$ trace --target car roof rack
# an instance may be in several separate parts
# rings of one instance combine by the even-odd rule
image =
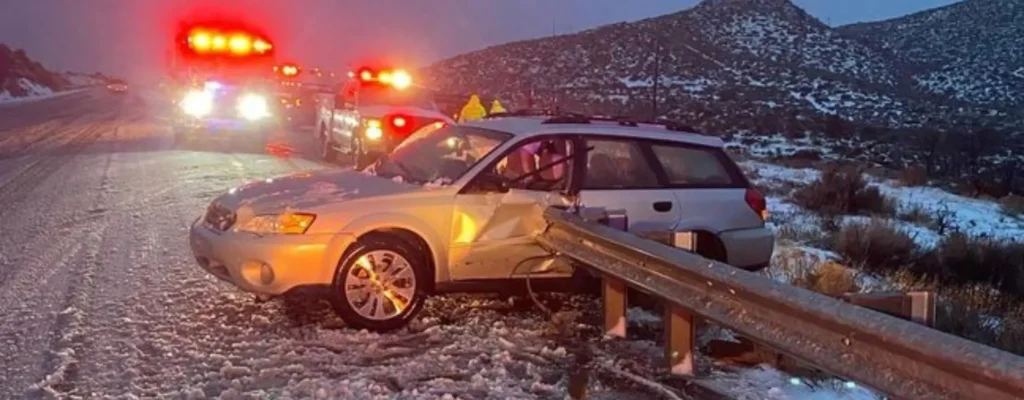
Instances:
[[[633,119],[627,116],[588,116],[580,114],[570,113],[553,116],[543,122],[546,123],[561,123],[586,124],[594,121],[615,122],[624,127],[637,127],[642,124],[659,125],[664,126],[667,130],[676,132],[697,133],[701,133],[688,124],[664,119],[660,119],[653,121]]]
[[[702,134],[697,130],[687,124],[666,119],[648,120],[636,119],[622,115],[611,116],[601,115],[586,115],[581,113],[567,112],[556,109],[539,109],[529,108],[505,112],[493,113],[483,117],[487,119],[509,117],[536,117],[540,116],[547,117],[542,123],[547,124],[589,124],[596,121],[607,122],[616,122],[619,126],[630,127],[637,127],[642,124],[659,125],[664,126],[668,131]]]

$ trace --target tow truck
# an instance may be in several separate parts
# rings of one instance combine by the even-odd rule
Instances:
[[[318,110],[316,133],[321,144],[322,156],[327,162],[336,162],[345,157],[359,170],[373,163],[382,155],[389,153],[408,136],[420,129],[432,124],[453,124],[453,120],[440,112],[434,100],[432,91],[415,83],[411,74],[401,68],[379,68],[363,67],[349,74],[349,79],[335,93],[321,97]]]
[[[175,65],[172,72],[177,83],[172,91],[172,101],[177,107],[171,119],[176,141],[183,142],[225,139],[262,147],[280,126],[274,83],[275,48],[266,36],[249,28],[219,24],[193,24],[182,30],[176,38],[177,51],[182,61],[180,65]]]

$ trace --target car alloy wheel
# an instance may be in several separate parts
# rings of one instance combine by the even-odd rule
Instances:
[[[321,155],[324,160],[331,163],[335,162],[337,158],[337,152],[334,148],[330,140],[326,134],[323,134],[321,143],[322,145],[321,149],[322,153]]]
[[[379,331],[395,330],[404,326],[417,315],[422,308],[426,295],[424,289],[427,277],[423,276],[422,258],[417,256],[409,247],[399,240],[384,239],[365,243],[357,243],[354,251],[350,251],[341,264],[334,279],[332,300],[335,310],[346,323],[353,327]]]

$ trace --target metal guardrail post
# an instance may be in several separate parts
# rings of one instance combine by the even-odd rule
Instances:
[[[607,276],[602,276],[602,293],[604,316],[604,331],[606,335],[621,338],[625,338],[627,333],[626,308],[627,310],[627,287],[623,282],[614,278]]]
[[[696,351],[696,320],[693,314],[684,308],[666,303],[663,321],[665,332],[665,358],[668,364],[668,370],[672,375],[683,376],[693,376],[695,371],[694,362]]]
[[[937,294],[933,292],[910,292],[908,295],[910,299],[910,316],[911,320],[930,327],[935,325],[936,321]]]

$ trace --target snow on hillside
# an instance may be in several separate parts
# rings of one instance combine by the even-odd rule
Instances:
[[[96,73],[92,74],[86,74],[68,71],[63,74],[71,84],[73,86],[80,87],[102,85],[106,83],[109,79],[109,78],[101,74]]]
[[[86,74],[69,72],[61,73],[51,71],[40,63],[31,59],[25,51],[20,49],[13,49],[0,42],[0,102],[25,101],[49,97],[58,92],[99,85],[105,83],[107,78],[100,73]]]
[[[1015,73],[1024,63],[1024,2],[1017,0],[967,0],[885,21],[855,24],[837,28],[841,33],[881,47],[916,65],[914,77],[919,87],[936,94],[947,95],[976,104],[1013,109],[1024,104],[1024,83]]]
[[[29,80],[25,78],[19,78],[17,81],[17,85],[26,93],[22,96],[15,97],[7,90],[0,91],[0,103],[9,102],[19,100],[28,100],[49,97],[53,95],[54,93],[51,89]]]
[[[850,28],[840,30],[829,27],[786,0],[706,0],[691,9],[635,22],[613,24],[571,34],[504,44],[442,60],[424,70],[429,84],[447,93],[478,93],[488,97],[498,97],[513,107],[522,106],[526,93],[534,92],[534,103],[596,114],[651,117],[654,82],[659,82],[658,114],[680,120],[707,132],[728,132],[746,129],[766,133],[822,130],[828,117],[836,116],[856,124],[882,127],[957,126],[973,118],[999,126],[1024,123],[1008,116],[1022,93],[980,78],[982,73],[998,73],[1008,76],[1021,64],[995,72],[983,70],[978,62],[966,61],[979,79],[965,79],[967,68],[949,60],[939,64],[918,65],[913,57],[903,57],[904,47],[885,45]],[[959,19],[972,21],[971,29],[985,32],[979,37],[996,38],[1010,47],[980,46],[964,60],[999,57],[1001,53],[1020,48],[1018,39],[986,26],[983,19],[959,13],[944,24],[960,27]],[[927,37],[929,48],[973,47],[947,39],[964,37],[952,28]]]

